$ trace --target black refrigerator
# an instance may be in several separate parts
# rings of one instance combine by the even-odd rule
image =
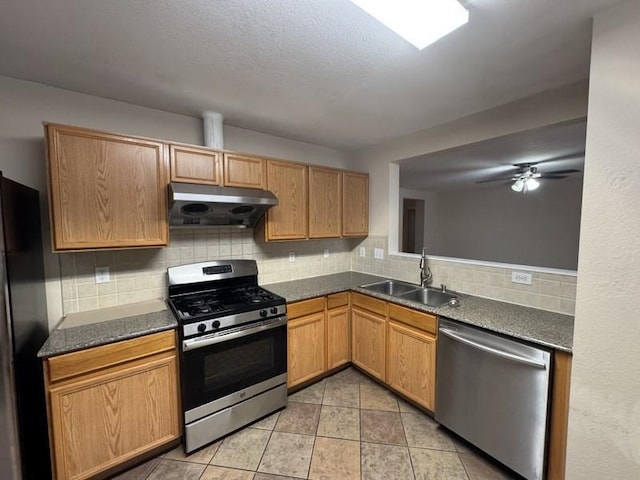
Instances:
[[[45,293],[42,242],[40,223],[39,195],[37,191],[3,177],[0,171],[0,443],[0,476],[2,480],[51,479],[50,459],[42,365],[37,353],[48,336]]]

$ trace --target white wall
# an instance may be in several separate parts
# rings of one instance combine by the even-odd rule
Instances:
[[[50,253],[49,229],[46,193],[45,153],[42,122],[47,121],[81,126],[111,132],[150,137],[194,144],[202,144],[202,123],[200,119],[137,106],[59,89],[43,85],[0,76],[0,168],[5,176],[35,188],[41,192],[41,204],[43,212],[43,231],[45,247],[45,272],[47,276],[47,304],[50,325],[55,325],[63,313],[60,255]],[[225,147],[234,150],[338,167],[348,167],[346,155],[342,152],[324,147],[298,142],[232,127],[224,126]]]
[[[592,50],[582,215],[570,408],[567,469],[567,479],[640,479],[640,161],[640,2],[634,0],[610,9],[595,17]]]

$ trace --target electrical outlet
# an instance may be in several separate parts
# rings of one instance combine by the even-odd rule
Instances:
[[[530,273],[518,272],[512,272],[512,283],[516,283],[530,285],[532,284],[532,274]]]
[[[359,250],[359,256],[362,257],[366,257],[366,247],[360,247]]]
[[[97,284],[102,283],[106,283],[110,282],[110,277],[109,268],[108,266],[105,266],[101,267],[95,267],[95,283]]]
[[[323,256],[324,258],[328,258],[330,253],[329,250],[330,249],[324,249]]]
[[[374,257],[377,259],[383,260],[384,258],[384,250],[381,248],[375,248],[374,251]]]
[[[296,257],[295,252],[289,252],[289,262],[295,262]]]

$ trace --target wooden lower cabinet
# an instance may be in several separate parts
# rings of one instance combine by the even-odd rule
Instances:
[[[375,377],[383,381],[385,380],[385,360],[386,338],[386,318],[382,316],[354,307],[352,311],[352,362]]]
[[[390,387],[414,401],[430,410],[434,410],[435,386],[436,337],[417,329],[390,320],[388,324],[386,382]]]
[[[547,480],[561,480],[565,479],[567,438],[569,407],[572,354],[567,352],[555,351],[554,355],[552,388],[549,431],[549,442],[547,464]]]
[[[327,327],[327,371],[336,368],[351,362],[351,325],[349,305],[349,294],[344,292],[328,296],[327,303],[327,313],[326,317]]]
[[[179,438],[180,432],[175,331],[145,336],[157,338],[156,347],[149,347],[148,338],[141,337],[142,347],[148,349],[146,356],[140,357],[136,350],[136,339],[127,341],[133,360],[115,364],[110,359],[108,353],[114,350],[116,357],[122,349],[116,350],[117,344],[101,346],[70,354],[75,361],[82,362],[78,366],[80,371],[95,358],[104,358],[103,365],[96,365],[92,372],[71,376],[54,376],[56,361],[49,366],[48,361],[61,360],[63,364],[65,355],[45,360],[46,384],[54,477],[58,480],[77,480],[91,478]],[[172,348],[166,349],[168,336],[173,338]]]
[[[288,305],[288,365],[287,382],[289,388],[323,374],[326,370],[326,353],[325,320],[326,300],[325,296],[298,302]]]

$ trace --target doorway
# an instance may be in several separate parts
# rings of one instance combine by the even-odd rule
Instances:
[[[410,253],[419,253],[424,242],[424,210],[425,204],[423,199],[417,199],[403,198],[402,233],[402,251]]]

